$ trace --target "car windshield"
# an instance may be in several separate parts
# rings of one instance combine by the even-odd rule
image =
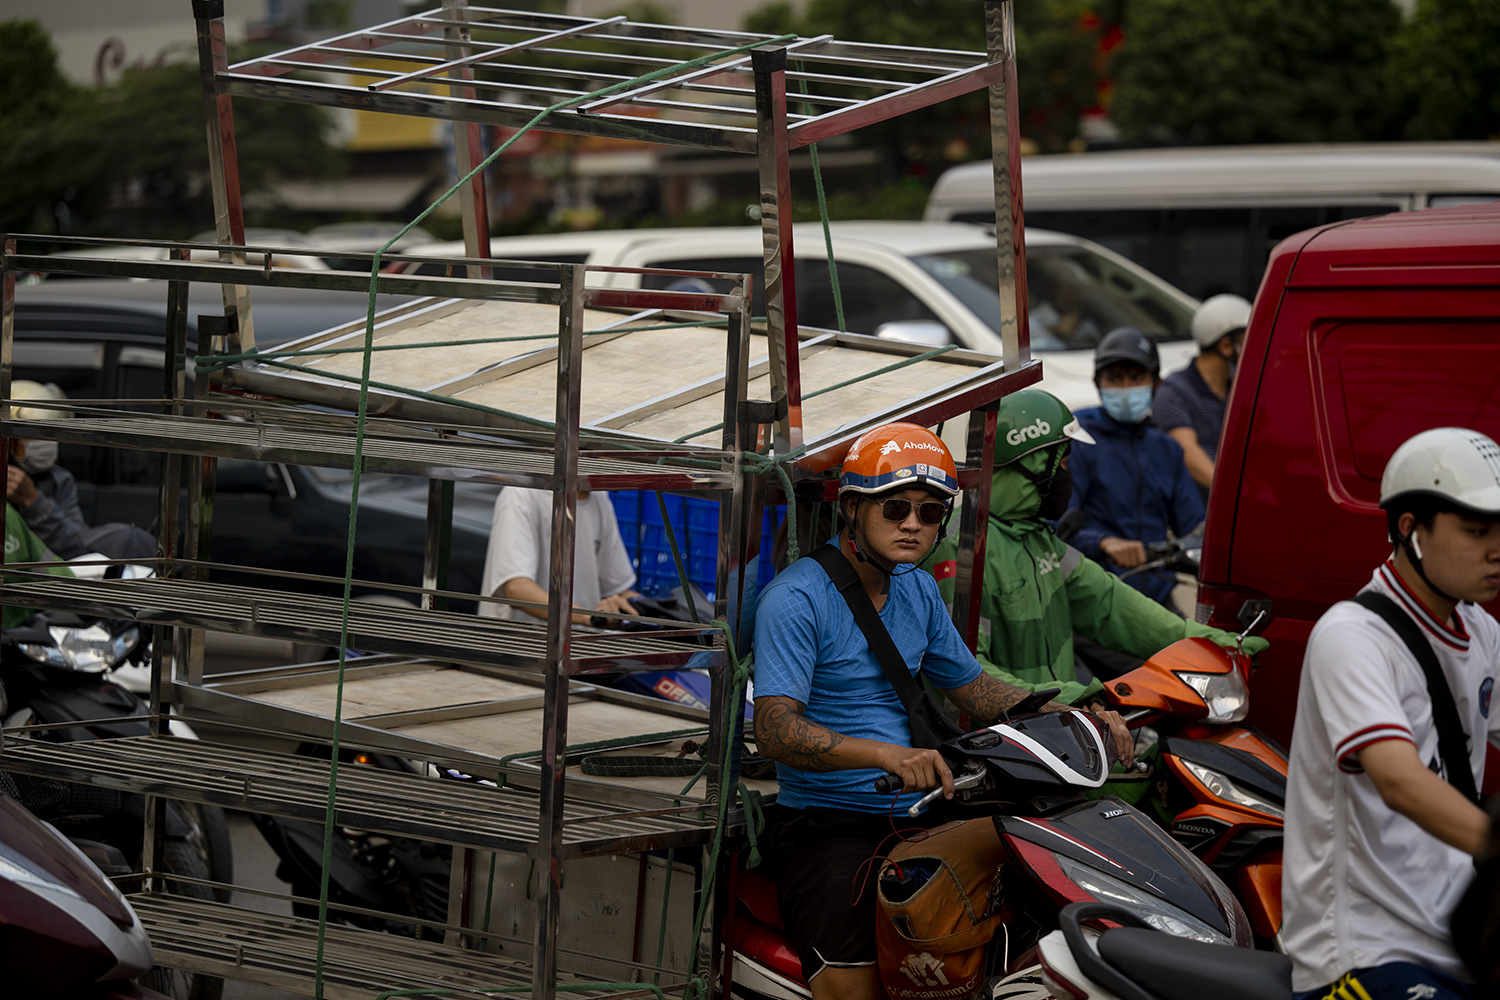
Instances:
[[[1188,338],[1192,309],[1120,264],[1078,245],[1048,246],[1027,247],[1027,284],[1032,351],[1092,349],[1107,332],[1122,326],[1137,327],[1157,342]],[[1001,327],[997,255],[991,248],[972,249],[915,255],[912,259],[995,331]]]

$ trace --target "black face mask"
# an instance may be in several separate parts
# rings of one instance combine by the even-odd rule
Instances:
[[[1069,469],[1059,468],[1047,483],[1045,488],[1039,486],[1041,501],[1038,516],[1045,520],[1054,521],[1067,511],[1073,488],[1073,478]]]

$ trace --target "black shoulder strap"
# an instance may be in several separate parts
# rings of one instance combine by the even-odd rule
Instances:
[[[872,652],[909,716],[917,712],[920,690],[909,669],[874,607],[858,575],[840,550],[832,545],[821,545],[809,554],[825,571],[841,593],[866,639]]]
[[[1390,598],[1380,593],[1365,591],[1356,595],[1352,600],[1381,617],[1405,643],[1424,671],[1439,741],[1439,748],[1450,783],[1471,801],[1478,802],[1470,760],[1468,735],[1462,724],[1448,683],[1431,645],[1412,618]]]

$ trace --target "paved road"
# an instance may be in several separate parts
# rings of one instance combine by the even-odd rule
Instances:
[[[229,819],[237,883],[251,888],[285,893],[290,891],[290,886],[274,878],[278,860],[245,813],[229,812]],[[300,995],[253,984],[225,981],[224,1000],[292,1000]],[[237,891],[231,900],[235,906],[287,915],[291,914],[290,902]]]

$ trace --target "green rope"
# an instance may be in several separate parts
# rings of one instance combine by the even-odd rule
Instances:
[[[692,588],[683,561],[662,491],[658,490],[655,493],[672,557],[687,606],[694,622],[700,622],[692,593]]]
[[[666,854],[666,879],[661,880],[661,925],[657,929],[657,959],[654,966],[661,970],[661,955],[666,954],[666,918],[670,908],[666,906],[672,901],[672,872],[676,867],[676,847],[668,847]],[[686,795],[703,775],[708,774],[708,764],[705,760],[691,780],[682,787],[682,795]],[[661,973],[657,972],[652,980],[660,986]]]
[[[746,868],[758,868],[762,861],[758,843],[759,836],[764,832],[765,822],[763,796],[757,791],[749,788],[744,781],[737,782],[741,802],[744,808],[746,836],[749,845],[746,861]]]
[[[368,290],[364,346],[356,422],[345,574],[328,792],[325,814],[314,988],[315,1000],[324,1000],[324,977],[329,887],[335,817],[343,700],[349,629],[358,508],[374,341],[374,322],[382,256],[398,241],[489,166],[516,141],[555,112],[687,70],[691,70],[763,45],[791,41],[796,35],[784,35],[774,39],[764,39],[734,48],[708,54],[548,106],[534,117],[389,240],[373,254]],[[522,421],[551,428],[551,423],[528,418]],[[735,741],[725,738],[726,748]]]
[[[751,672],[749,661],[740,659],[737,653],[733,634],[727,621],[717,618],[713,624],[724,632],[731,668],[724,730],[725,734],[719,773],[721,778],[730,774],[735,727],[742,725],[742,700]],[[729,805],[737,789],[720,787],[715,831],[694,924],[692,943],[700,940],[716,878],[719,858],[722,849]],[[692,971],[696,973],[696,951]]]
[[[808,146],[825,245],[837,326],[840,333],[847,332],[837,265],[834,253],[827,202],[821,171],[817,142]],[[799,81],[800,92],[806,97],[808,91],[806,79],[802,77]],[[804,111],[811,116],[816,111],[808,104],[804,104]],[[799,73],[804,71],[804,64],[799,60],[796,65]]]
[[[658,970],[662,968],[668,919],[671,883],[675,865],[675,858],[676,848],[669,848],[667,855],[667,870],[664,881],[661,918],[659,927],[658,944],[655,965]],[[656,984],[660,983],[661,974],[659,970],[655,975],[653,980]],[[698,776],[694,776],[684,793],[698,780]],[[707,761],[704,766],[706,771]]]

